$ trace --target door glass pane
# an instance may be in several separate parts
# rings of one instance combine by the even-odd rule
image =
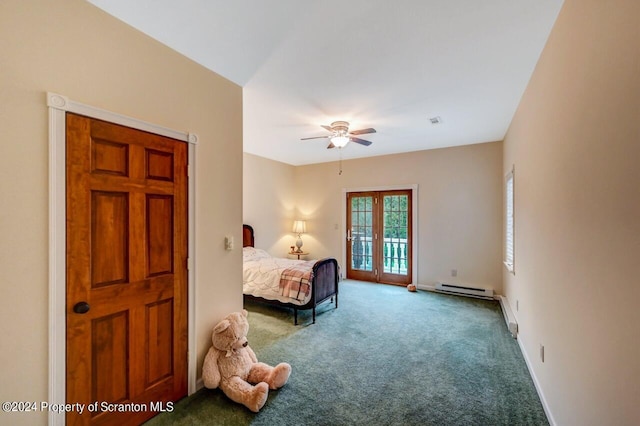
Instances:
[[[363,197],[353,197],[351,205],[351,254],[352,269],[368,271],[373,271],[373,266],[372,250],[373,220],[372,204],[373,197],[369,196]]]
[[[383,200],[383,271],[387,273],[407,275],[409,250],[408,252],[408,195],[384,195]]]

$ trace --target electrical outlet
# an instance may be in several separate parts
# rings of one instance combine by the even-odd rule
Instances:
[[[452,269],[451,272],[451,276],[453,277],[457,277],[457,269]]]
[[[545,358],[545,350],[544,345],[540,344],[540,354],[541,362],[543,362],[544,364]]]

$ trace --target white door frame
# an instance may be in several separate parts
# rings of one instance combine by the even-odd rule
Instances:
[[[188,150],[188,249],[189,256],[188,269],[188,392],[190,396],[196,389],[195,310],[195,234],[195,161],[198,139],[197,134],[172,130],[136,119],[69,100],[66,96],[47,92],[47,104],[49,111],[49,379],[48,400],[50,404],[66,404],[66,318],[65,314],[66,296],[66,121],[66,111],[161,135],[189,143]],[[65,414],[50,411],[48,421],[49,425],[65,425]]]
[[[418,236],[418,184],[409,184],[405,185],[398,185],[370,187],[342,188],[342,214],[341,218],[342,222],[342,228],[344,231],[343,239],[341,244],[342,254],[342,265],[345,265],[344,270],[344,278],[346,278],[347,252],[345,243],[347,236],[346,224],[347,218],[346,209],[347,207],[346,202],[347,194],[351,192],[374,192],[400,190],[412,190],[412,260],[412,284],[419,283],[418,276]]]

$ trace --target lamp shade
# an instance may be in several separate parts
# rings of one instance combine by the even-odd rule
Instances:
[[[337,135],[339,136],[335,136],[330,139],[331,141],[336,147],[341,148],[347,145],[347,144],[350,140],[349,136],[343,135]]]
[[[306,222],[302,220],[295,220],[293,224],[293,228],[292,232],[296,233],[297,234],[301,234],[306,232]]]

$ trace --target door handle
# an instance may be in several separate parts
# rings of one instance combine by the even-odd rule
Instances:
[[[74,312],[79,314],[83,314],[87,313],[90,309],[90,305],[87,302],[83,301],[79,302],[74,305],[73,310]]]
[[[351,241],[351,230],[349,230],[351,229],[347,230],[347,241]]]

